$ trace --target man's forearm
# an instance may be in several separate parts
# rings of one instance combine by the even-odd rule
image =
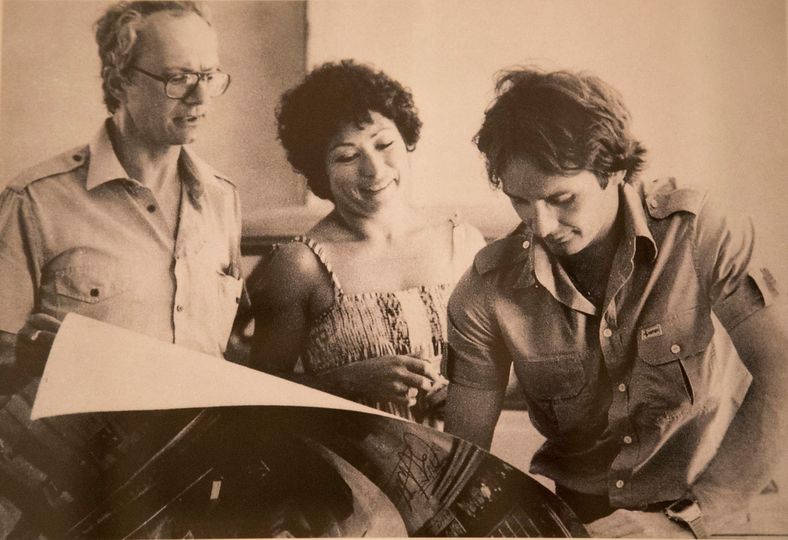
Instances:
[[[457,383],[450,383],[448,389],[445,426],[446,431],[488,450],[490,449],[493,436],[503,403],[504,390],[483,390],[471,388]]]
[[[743,403],[730,426],[714,458],[692,487],[692,492],[697,498],[713,532],[715,523],[721,523],[731,514],[744,508],[744,502],[757,493],[772,479],[775,466],[783,457],[788,424],[786,417],[786,397],[788,393],[788,366],[785,361],[788,348],[785,324],[785,306],[773,305],[758,312],[731,331],[731,337],[741,357],[753,375],[753,381]]]

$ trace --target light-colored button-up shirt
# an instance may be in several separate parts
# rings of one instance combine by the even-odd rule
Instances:
[[[182,184],[176,235],[165,220],[151,191],[126,173],[115,154],[104,126],[89,145],[71,150],[20,174],[0,195],[0,330],[17,334],[29,313],[42,312],[61,319],[71,311],[166,341],[218,356],[225,349],[242,290],[239,268],[241,227],[239,198],[234,185],[184,147],[180,154],[178,169]]]
[[[451,383],[478,389],[503,391],[512,364],[525,394],[530,418],[547,440],[532,459],[531,470],[575,491],[608,496],[612,506],[630,508],[681,498],[712,459],[753,378],[735,350],[728,333],[742,321],[776,299],[776,285],[768,270],[759,266],[753,257],[753,232],[748,220],[739,226],[708,202],[707,193],[679,186],[671,179],[621,187],[620,196],[624,233],[614,259],[603,303],[598,308],[578,291],[565,271],[524,224],[513,234],[484,248],[455,290],[449,305],[449,374]]]

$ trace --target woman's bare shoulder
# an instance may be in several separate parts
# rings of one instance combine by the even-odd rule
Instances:
[[[460,221],[456,226],[457,232],[461,242],[464,247],[470,249],[480,249],[486,245],[486,241],[480,230],[476,227],[468,222]]]
[[[430,214],[425,212],[425,229],[437,236],[449,238],[453,241],[459,241],[463,247],[473,248],[475,247],[480,248],[486,243],[481,232],[473,225],[456,212],[450,213],[434,213]]]
[[[331,212],[314,225],[307,233],[308,237],[323,246],[332,244],[356,241],[358,239],[356,235],[345,226],[340,219],[338,219],[335,212]]]
[[[450,255],[457,265],[464,267],[469,266],[478,251],[485,246],[486,242],[481,232],[474,225],[464,220],[459,214],[455,213],[449,217],[441,216],[442,218],[436,226],[440,231],[439,233],[441,238],[445,238],[448,246],[450,246]]]
[[[318,256],[306,242],[300,240],[275,245],[270,254],[259,263],[261,266],[256,281],[259,285],[252,292],[253,297],[267,299],[275,303],[298,302],[310,296],[317,287],[325,286],[327,282],[324,268]]]

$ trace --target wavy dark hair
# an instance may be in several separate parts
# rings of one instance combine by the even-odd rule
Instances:
[[[133,61],[140,29],[143,25],[147,16],[162,11],[167,11],[177,16],[193,13],[201,17],[210,26],[210,13],[206,5],[198,1],[167,1],[139,0],[118,2],[109,7],[103,16],[95,22],[95,37],[101,62],[101,74],[103,83],[104,101],[110,113],[114,113],[121,104],[111,93],[109,87],[111,77],[118,75],[127,81],[127,70]]]
[[[519,156],[529,158],[547,174],[567,176],[586,170],[593,172],[603,188],[607,186],[610,174],[625,170],[624,181],[632,182],[644,166],[646,149],[630,133],[630,114],[618,92],[599,78],[590,74],[565,71],[545,72],[531,66],[504,71],[498,77],[495,100],[486,110],[483,125],[473,140],[485,158],[489,181],[498,188],[501,183],[501,173],[512,159]]]
[[[384,73],[369,66],[347,59],[339,62],[324,63],[306,75],[303,81],[283,94],[276,110],[276,118],[278,125],[278,137],[293,168],[305,177],[309,188],[315,195],[324,199],[333,200],[326,169],[326,153],[329,140],[348,123],[355,123],[359,128],[372,121],[370,112],[374,111],[392,120],[398,129],[409,151],[413,151],[420,136],[421,123],[410,91]]]

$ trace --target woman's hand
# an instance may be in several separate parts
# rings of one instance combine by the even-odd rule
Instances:
[[[346,396],[361,397],[378,401],[388,401],[408,405],[414,405],[418,391],[429,393],[436,384],[440,384],[443,379],[435,365],[429,361],[411,356],[399,355],[389,355],[353,363],[322,373],[320,378],[334,391]]]

